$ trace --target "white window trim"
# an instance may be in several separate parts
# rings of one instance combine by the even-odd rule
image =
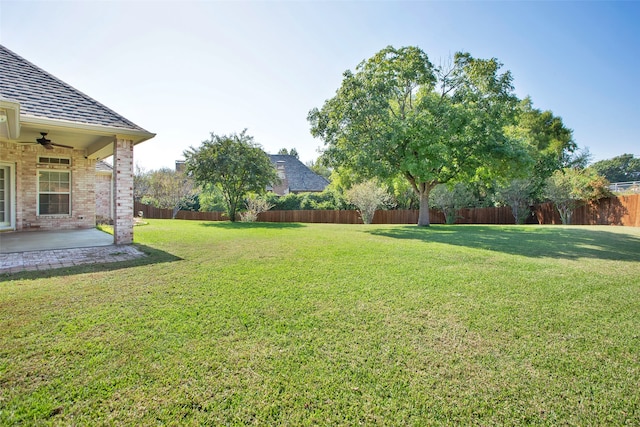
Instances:
[[[7,225],[0,225],[0,229],[5,230],[15,230],[16,226],[16,202],[15,167],[16,167],[15,163],[0,162],[0,166],[4,167],[8,167],[9,171],[8,181],[8,186],[9,192],[7,201],[9,204],[8,215],[9,213],[9,220]]]
[[[65,217],[63,218],[72,217],[72,174],[71,170],[65,169],[64,170],[58,169],[37,169],[36,172],[37,190],[36,194],[37,212],[37,217],[54,217],[58,218]],[[40,183],[39,176],[40,172],[48,172],[69,173],[69,192],[48,192],[44,194],[69,194],[69,213],[61,214],[40,214]]]
[[[70,157],[62,156],[49,156],[39,155],[38,158],[38,164],[45,165],[50,165],[56,167],[70,167],[71,165],[72,160]],[[70,162],[68,163],[63,163],[65,164],[58,163],[42,162],[41,160],[42,158],[55,159],[63,160],[67,160]]]

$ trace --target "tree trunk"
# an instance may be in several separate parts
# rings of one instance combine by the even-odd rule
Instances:
[[[420,201],[419,212],[419,216],[417,225],[426,227],[430,226],[429,199],[429,192],[428,188],[425,184],[421,189],[419,196]]]

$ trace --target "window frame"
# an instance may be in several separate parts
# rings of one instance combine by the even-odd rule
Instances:
[[[72,214],[72,174],[71,170],[65,169],[37,169],[37,190],[36,194],[37,210],[37,216],[54,217],[70,217]],[[69,200],[68,203],[68,211],[65,213],[42,213],[40,200],[42,195],[57,195],[55,194],[64,195],[68,195]],[[42,172],[51,173],[67,174],[69,186],[68,191],[41,191],[41,182],[40,178]]]
[[[70,157],[58,156],[38,156],[38,164],[47,165],[51,165],[55,167],[70,167],[71,165],[71,159]],[[53,159],[58,160],[57,162],[45,161],[42,160],[45,159],[49,160]],[[61,160],[65,160],[67,162],[62,163]]]

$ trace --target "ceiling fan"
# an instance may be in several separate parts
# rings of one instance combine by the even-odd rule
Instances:
[[[46,132],[40,132],[41,136],[41,138],[37,138],[35,143],[42,145],[45,149],[51,150],[55,147],[60,147],[64,148],[73,149],[73,147],[65,145],[53,143],[51,140],[46,138],[47,134]],[[22,143],[26,143],[35,144],[31,142],[24,142]]]

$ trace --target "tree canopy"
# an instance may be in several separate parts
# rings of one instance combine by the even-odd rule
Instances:
[[[248,135],[245,128],[240,134],[222,135],[211,134],[209,140],[203,141],[200,147],[196,149],[192,147],[184,152],[186,160],[186,172],[192,176],[195,181],[204,187],[213,186],[218,187],[222,194],[225,202],[227,215],[231,221],[235,221],[237,211],[241,203],[249,192],[263,193],[268,185],[272,185],[278,181],[278,176],[267,154],[254,142],[253,137]]]
[[[534,184],[534,179],[514,179],[506,185],[499,188],[496,195],[498,200],[511,208],[514,219],[517,224],[522,224],[531,216],[531,212],[529,208],[533,201],[532,195]]]
[[[613,183],[640,180],[640,158],[634,158],[634,154],[624,154],[613,158],[596,162],[591,167],[596,170],[599,174],[603,175],[607,180]]]
[[[134,199],[146,204],[165,209],[172,209],[172,217],[174,218],[180,209],[193,203],[196,194],[194,181],[182,172],[167,168],[163,168],[147,172],[137,166],[134,176]]]
[[[286,149],[288,148],[281,148],[278,152],[277,154],[280,155],[290,155],[296,157],[294,158],[299,158],[299,153],[298,153],[296,148],[292,148],[289,150]]]
[[[553,202],[561,218],[562,224],[570,224],[574,210],[578,207],[585,203],[607,197],[611,194],[608,188],[608,182],[605,178],[598,174],[596,170],[592,168],[581,169],[575,168],[565,168],[552,173],[548,179],[545,189],[545,194],[548,199]]]
[[[550,111],[542,111],[533,107],[533,101],[528,97],[519,102],[516,118],[514,124],[507,127],[506,132],[511,138],[518,139],[528,147],[532,161],[529,166],[529,170],[526,174],[527,178],[530,183],[529,190],[531,194],[525,195],[540,199],[546,181],[554,171],[571,166],[576,162],[574,155],[577,149],[577,145],[573,139],[573,131],[565,126],[561,118],[555,115]]]
[[[504,132],[505,125],[513,123],[517,102],[513,93],[512,78],[509,72],[500,73],[501,64],[495,59],[476,59],[467,53],[456,53],[450,65],[434,67],[424,52],[416,47],[393,48],[387,47],[357,66],[355,72],[345,71],[342,83],[335,96],[325,102],[322,108],[311,110],[308,117],[313,135],[322,139],[325,144],[325,156],[331,165],[347,167],[365,178],[389,179],[401,175],[407,180],[420,199],[420,211],[418,225],[429,225],[428,199],[430,190],[438,184],[477,177],[485,178],[515,172],[519,162],[527,162],[530,158],[527,148],[519,140],[507,137]]]

